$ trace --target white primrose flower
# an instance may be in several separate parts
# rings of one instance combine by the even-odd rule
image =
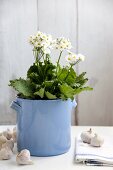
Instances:
[[[33,44],[35,48],[40,48],[41,44],[42,43],[35,41],[37,42],[33,42],[35,43]]]
[[[79,60],[84,61],[85,60],[85,56],[81,54],[78,54],[77,57]]]
[[[39,30],[35,35],[31,36],[30,35],[29,42],[30,44],[34,46],[34,48],[42,48],[47,49],[45,48],[50,48],[52,43],[52,36],[41,32]]]
[[[35,42],[35,36],[31,36],[33,35],[30,36],[28,42],[29,40],[29,43],[33,45]]]
[[[39,37],[43,36],[43,33],[39,31],[36,33],[36,37],[39,38],[37,37],[41,38]]]
[[[70,64],[74,64],[78,61],[84,61],[85,57],[84,55],[80,54],[76,54],[72,52],[68,51],[68,56],[67,54],[66,59]]]
[[[43,36],[41,38],[47,42],[50,43],[52,42],[52,36],[48,34],[43,34]]]
[[[71,52],[68,52],[68,55],[65,57],[66,61],[70,63],[71,64],[75,64],[76,63],[78,59],[76,54]]]
[[[53,46],[57,49],[62,51],[63,50],[67,49],[67,50],[72,48],[71,41],[70,43],[69,39],[65,39],[64,37],[59,37],[61,38],[56,38],[58,39],[54,40]]]

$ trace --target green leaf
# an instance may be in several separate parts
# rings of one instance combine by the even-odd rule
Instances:
[[[45,80],[49,81],[54,79],[55,77],[55,70],[56,66],[54,65],[48,60],[48,62],[47,60],[45,66],[44,64],[42,69],[43,69],[44,82]]]
[[[46,91],[45,94],[48,99],[56,99],[57,98],[56,95],[51,94],[50,92]]]
[[[40,65],[38,65],[34,63],[29,69],[27,73],[27,78],[29,78],[31,82],[34,82],[35,84],[39,83],[37,84],[42,84],[43,80],[43,72],[41,70],[42,63],[40,61]]]
[[[59,67],[57,75],[58,80],[59,80],[64,83],[66,83],[71,86],[75,83],[76,77],[76,73],[73,68],[67,67],[63,68]]]
[[[67,98],[71,98],[73,101],[74,97],[74,89],[66,84],[62,84],[62,86],[61,84],[59,88],[60,88],[61,95],[62,94]]]
[[[78,94],[82,92],[83,91],[92,91],[94,89],[88,86],[86,87],[79,88],[74,90],[76,95],[77,94]]]
[[[38,73],[38,69],[36,64],[35,63],[28,69],[27,74],[28,79],[30,75],[32,73]]]
[[[82,73],[78,76],[76,78],[76,83],[79,83],[79,81],[83,80],[86,73],[87,72],[84,72]]]
[[[57,76],[60,81],[64,81],[64,80],[66,77],[68,73],[68,68],[63,68],[61,69],[60,67],[58,74],[57,72]]]
[[[44,94],[45,88],[41,88],[40,90],[34,93],[34,95],[36,95],[37,97],[37,95],[41,97],[42,99],[44,96]]]
[[[33,74],[32,72],[29,76],[30,81],[36,84],[42,84],[42,80],[40,78],[38,74],[33,72]]]
[[[16,90],[23,95],[27,97],[33,97],[34,86],[30,81],[26,80],[19,78],[21,79],[16,80],[18,79],[10,81],[10,85],[8,86],[11,86]]]
[[[82,86],[86,84],[88,80],[87,78],[83,79],[79,81],[80,86]]]
[[[76,77],[76,73],[72,67],[69,71],[69,73],[66,79],[65,78],[65,82],[69,85],[73,85],[75,83]]]
[[[51,87],[53,85],[54,81],[52,80],[50,81],[45,81],[44,84],[46,87]]]
[[[47,80],[48,81],[49,81],[55,78],[55,70],[56,66],[52,64],[49,60],[44,60],[44,64],[43,62],[34,63],[33,66],[30,67],[27,73],[27,78],[28,78],[32,81],[36,83],[42,84],[43,82]]]
[[[58,78],[61,73],[62,71],[61,65],[60,67],[60,64],[58,64],[57,69],[57,76]]]

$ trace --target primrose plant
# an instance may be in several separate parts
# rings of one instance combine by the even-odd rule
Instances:
[[[33,55],[34,53],[35,60],[32,66],[28,69],[26,79],[21,78],[13,80],[10,80],[10,84],[9,85],[13,87],[17,92],[18,90],[18,97],[26,99],[38,100],[42,100],[59,99],[65,100],[69,99],[73,100],[75,96],[76,95],[83,91],[88,90],[92,90],[92,88],[88,86],[84,86],[88,80],[85,76],[86,72],[84,72],[79,75],[77,74],[73,68],[73,67],[79,63],[79,62],[84,61],[85,57],[81,54],[76,54],[70,51],[72,47],[71,42],[63,37],[58,38],[54,40],[53,41],[52,36],[38,31],[37,33],[29,38],[29,42],[33,47]],[[59,51],[59,55],[56,64],[53,64],[51,60],[51,52],[54,48],[55,49]],[[61,67],[60,62],[61,57],[65,57],[67,64],[68,65]],[[65,56],[63,54],[64,51],[67,51],[67,55]]]

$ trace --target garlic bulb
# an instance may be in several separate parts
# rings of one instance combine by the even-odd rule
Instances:
[[[3,132],[3,134],[9,141],[12,137],[12,133],[10,129],[7,129],[7,130]]]
[[[89,131],[82,132],[81,134],[81,138],[84,143],[86,143],[90,144],[92,136],[93,137],[94,136],[90,127]]]
[[[15,144],[17,141],[17,132],[16,128],[17,127],[13,128],[13,129],[12,137]]]
[[[21,165],[29,165],[34,163],[30,160],[30,154],[29,150],[25,149],[23,150],[18,154],[16,158],[16,162]]]
[[[5,147],[1,149],[0,152],[0,160],[7,160],[11,158],[13,153],[12,152],[8,147]]]
[[[2,135],[1,137],[0,135],[0,149],[1,149],[3,144],[6,143],[7,139],[6,137]]]
[[[2,144],[2,148],[7,147],[13,151],[14,145],[14,143],[12,139],[11,140],[7,140],[6,143]]]
[[[91,146],[97,147],[101,147],[104,142],[104,139],[96,134],[95,135],[92,139],[91,137],[91,144],[90,142]]]

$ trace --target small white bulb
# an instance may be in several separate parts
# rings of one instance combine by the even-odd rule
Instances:
[[[94,136],[90,127],[89,131],[82,132],[81,134],[81,138],[84,143],[86,143],[90,144],[92,136],[93,137]]]
[[[0,151],[0,160],[7,160],[11,159],[11,158],[13,154],[11,150],[12,149],[10,149],[7,147],[3,147]]]
[[[7,129],[7,130],[3,132],[3,134],[9,141],[12,137],[12,131],[9,129]]]
[[[17,155],[16,160],[17,164],[24,165],[29,165],[33,164],[32,160],[30,158],[30,151],[26,149],[23,150]]]
[[[0,135],[0,149],[1,149],[3,144],[6,143],[7,139],[6,137],[2,135],[1,137]]]
[[[14,146],[14,142],[11,138],[11,140],[7,140],[6,143],[2,144],[2,148],[7,147],[13,151]]]
[[[90,142],[91,146],[97,147],[101,147],[104,142],[104,139],[98,135],[96,133],[95,135],[92,139],[91,137],[91,144]]]

